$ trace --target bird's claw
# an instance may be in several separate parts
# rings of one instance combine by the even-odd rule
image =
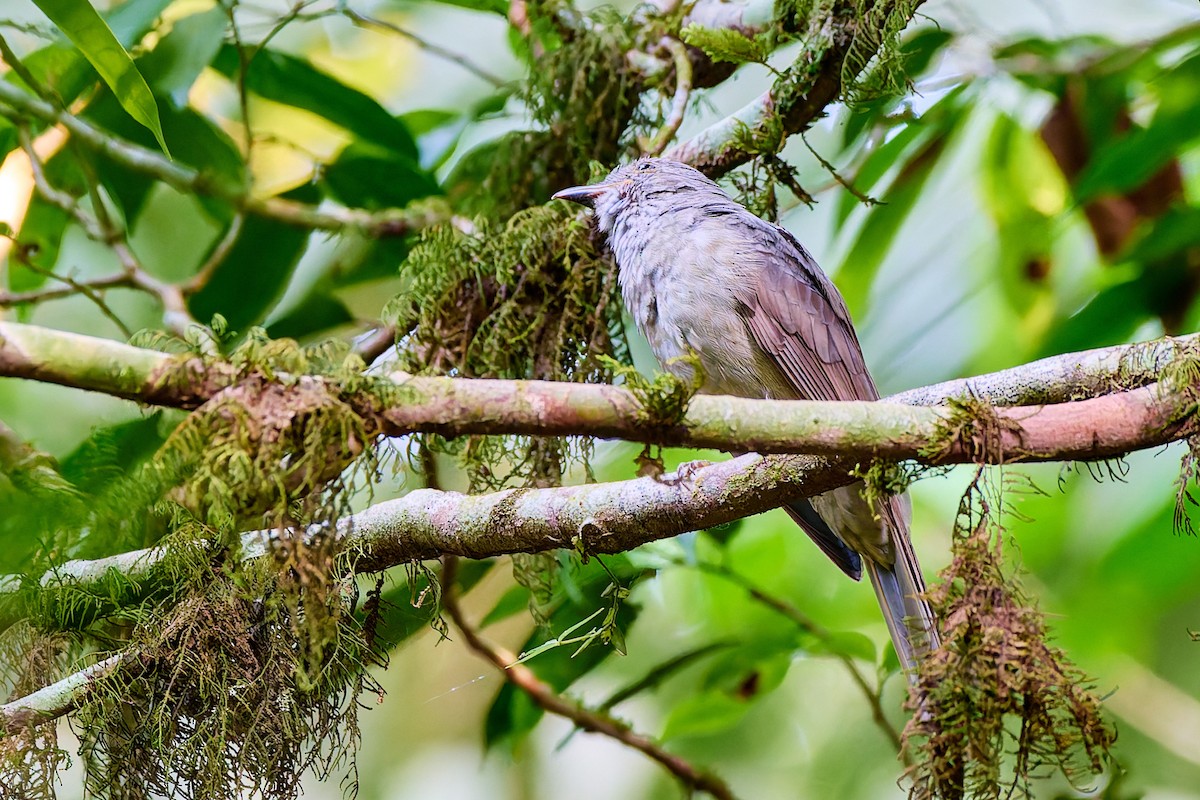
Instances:
[[[714,462],[705,460],[695,460],[686,462],[680,464],[673,473],[664,473],[660,478],[661,482],[671,485],[676,485],[692,481],[696,472],[703,468],[709,466]]]

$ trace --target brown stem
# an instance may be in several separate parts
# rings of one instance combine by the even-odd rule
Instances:
[[[442,608],[460,631],[468,647],[499,670],[510,683],[523,692],[539,707],[547,712],[568,719],[581,730],[606,736],[644,754],[664,767],[690,790],[703,791],[720,800],[734,800],[735,796],[724,781],[706,770],[699,769],[683,758],[667,751],[652,739],[635,732],[626,724],[565,698],[544,682],[529,668],[517,662],[517,656],[503,648],[488,641],[468,622],[458,601],[455,579],[457,568],[457,558],[450,556],[443,559],[442,582]]]

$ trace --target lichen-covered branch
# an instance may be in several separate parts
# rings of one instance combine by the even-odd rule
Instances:
[[[694,396],[683,418],[674,424],[651,421],[636,395],[620,387],[537,381],[478,380],[393,375],[400,399],[380,408],[368,397],[359,404],[378,432],[394,435],[425,431],[449,436],[483,434],[586,435],[660,444],[765,452],[799,452],[869,459],[925,457],[931,460],[1028,460],[1102,458],[1186,435],[1187,426],[1166,426],[1168,421],[1179,422],[1181,397],[1144,387],[1159,378],[1163,367],[1200,338],[1192,336],[1054,357],[1008,371],[908,392],[884,402],[806,402]],[[96,338],[14,323],[0,323],[0,375],[74,386],[159,405],[193,408],[238,379],[232,368],[193,357],[180,358]],[[971,442],[948,439],[947,430],[961,423],[963,410],[913,407],[908,403],[939,404],[956,398],[995,404],[1048,404],[1038,408],[997,411],[998,458],[971,451]],[[1064,401],[1133,387],[1143,388],[1072,404]]]
[[[0,738],[14,730],[58,718],[73,711],[88,693],[95,681],[108,675],[120,665],[125,656],[118,654],[107,658],[37,691],[0,706]]]
[[[725,523],[852,482],[851,461],[828,461],[810,456],[750,454],[695,470],[683,476],[647,477],[620,482],[539,489],[516,489],[475,496],[424,488],[372,507],[341,522],[338,533],[353,571],[376,572],[403,563],[451,555],[475,558],[567,548],[589,553],[620,553],[645,543]],[[1005,416],[962,417],[935,456],[939,462],[1028,458],[1042,440],[1037,436],[1025,437],[1022,425],[1051,409],[1057,409],[1055,421],[1042,432],[1060,436],[1059,451],[1066,457],[1100,457],[1161,443],[1195,432],[1191,416],[1175,418],[1184,395],[1165,393],[1156,384],[1131,391],[1035,410],[1015,409]],[[135,595],[140,582],[149,582],[167,553],[161,548],[113,556],[99,561],[68,562],[43,577],[43,586],[77,589],[100,584],[115,570]],[[246,533],[244,556],[261,555],[272,531]],[[0,724],[40,719],[23,712],[20,717],[0,717]],[[15,581],[3,581],[12,600]],[[14,610],[6,607],[3,617],[11,617]],[[309,535],[325,535],[316,528]]]

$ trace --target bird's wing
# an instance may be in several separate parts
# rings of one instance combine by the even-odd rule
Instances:
[[[758,231],[747,257],[755,259],[757,281],[736,290],[754,340],[770,355],[801,397],[814,400],[878,400],[878,393],[865,365],[860,346],[843,299],[809,254],[789,232],[778,226],[761,223],[765,229]]]

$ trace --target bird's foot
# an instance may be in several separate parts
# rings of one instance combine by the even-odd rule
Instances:
[[[687,462],[681,463],[673,473],[666,473],[660,477],[661,482],[671,485],[676,485],[687,482],[691,482],[698,471],[715,463],[707,460],[694,460]]]

